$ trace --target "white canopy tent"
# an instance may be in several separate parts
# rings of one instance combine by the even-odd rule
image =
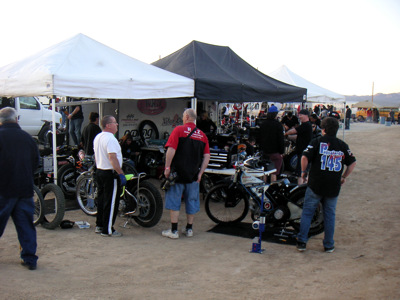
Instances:
[[[55,96],[64,96],[95,99],[150,99],[171,98],[194,97],[194,81],[190,79],[142,62],[119,52],[82,34],[73,37],[27,58],[0,68],[0,96],[12,97],[21,96],[53,96],[52,106],[55,107]],[[53,159],[55,182],[57,175],[55,124],[54,113],[53,115]]]
[[[274,71],[268,74],[270,76],[280,81],[293,85],[300,87],[307,88],[307,101],[310,102],[322,103],[339,102],[345,102],[345,96],[331,91],[321,87],[307,80],[296,74],[289,69],[283,64],[281,67]]]
[[[172,73],[142,62],[119,52],[82,34],[79,34],[71,38],[48,48],[34,55],[22,60],[0,68],[0,96],[63,96],[93,98],[126,99],[147,99],[193,97],[194,93],[194,80]]]

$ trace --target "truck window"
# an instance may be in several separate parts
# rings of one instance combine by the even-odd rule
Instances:
[[[33,97],[19,97],[20,104],[20,108],[23,109],[40,110],[40,106],[36,99]]]

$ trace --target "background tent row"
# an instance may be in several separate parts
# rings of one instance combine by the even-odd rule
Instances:
[[[343,102],[345,101],[345,96],[331,91],[321,87],[307,80],[293,72],[288,68],[284,65],[272,72],[268,75],[285,83],[301,87],[307,88],[307,101],[310,102],[324,103]]]
[[[159,67],[163,69],[186,77],[191,78],[195,81],[195,87],[194,96],[200,100],[212,100],[222,102],[260,102],[264,101],[271,102],[304,102],[306,99],[307,89],[283,83],[264,74],[251,66],[228,47],[212,45],[196,41],[192,42],[166,57],[152,63],[152,65]]]

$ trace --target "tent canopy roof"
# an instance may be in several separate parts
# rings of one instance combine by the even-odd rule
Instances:
[[[194,80],[168,72],[130,57],[92,39],[82,34],[79,34],[71,38],[48,48],[30,57],[0,68],[0,96],[51,96],[55,95],[76,97],[114,99],[144,99],[167,98],[192,97],[194,93]]]
[[[264,74],[251,66],[228,47],[208,44],[196,41],[192,42],[180,49],[164,58],[152,63],[153,65],[177,74],[179,74],[195,80],[195,97],[201,100],[215,100],[227,102],[250,102],[260,101],[283,102],[301,102],[305,100],[307,89],[301,88],[283,83]]]
[[[365,101],[358,102],[354,104],[352,104],[352,107],[363,108],[381,108],[382,106],[376,103],[371,102],[367,100]]]
[[[269,73],[269,76],[286,83],[298,86],[307,88],[307,101],[314,102],[319,102],[323,103],[328,102],[342,102],[345,100],[345,96],[336,93],[321,87],[307,80],[293,72],[288,68],[284,65],[279,68],[273,72]]]

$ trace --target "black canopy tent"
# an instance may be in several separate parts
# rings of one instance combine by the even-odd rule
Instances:
[[[294,86],[281,82],[266,75],[251,66],[228,47],[208,44],[196,41],[192,42],[180,49],[164,58],[152,63],[153,65],[169,71],[195,80],[195,91],[194,96],[200,100],[215,100],[221,102],[260,102],[264,101],[271,102],[305,102],[306,99],[307,89]]]

